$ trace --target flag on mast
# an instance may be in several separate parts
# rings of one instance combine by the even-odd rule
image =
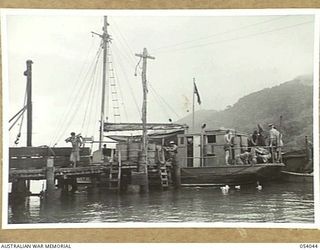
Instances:
[[[200,95],[195,82],[195,78],[194,81],[194,95],[195,93],[197,97],[197,101],[199,105],[201,104],[201,100]]]

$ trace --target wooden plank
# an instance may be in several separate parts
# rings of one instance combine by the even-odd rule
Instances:
[[[69,167],[71,162],[70,161],[69,156],[58,156],[54,158],[54,166]],[[79,164],[82,165],[89,165],[90,161],[90,156],[80,156],[80,160]]]
[[[9,162],[9,169],[40,169],[46,166],[46,158],[24,158],[26,159],[20,158],[16,158],[18,159],[10,159]]]
[[[46,166],[47,157],[41,157],[37,158],[13,158],[9,159],[9,169],[38,169],[45,168]],[[54,165],[57,166],[68,167],[70,164],[69,156],[58,156],[54,158]],[[81,156],[80,159],[80,165],[89,165],[90,161],[90,156]]]
[[[36,156],[47,156],[48,154],[48,148],[40,147],[10,147],[9,150],[9,157],[19,157]]]
[[[54,159],[54,166],[69,167],[71,163],[70,162],[69,156],[56,156]]]
[[[64,147],[50,148],[50,149],[46,147],[11,147],[13,148],[9,148],[9,156],[10,158],[15,157],[23,157],[40,156],[44,156],[44,157],[48,156],[52,156],[53,154],[57,156],[70,156],[72,148],[70,147]],[[80,148],[80,155],[90,155],[90,148],[86,147],[84,148]]]
[[[56,147],[58,148],[51,148],[51,149],[57,157],[58,156],[70,156],[72,148],[70,147],[58,147],[60,148]],[[83,155],[90,155],[91,151],[90,153],[90,148],[86,147],[84,148],[80,148],[80,156]]]

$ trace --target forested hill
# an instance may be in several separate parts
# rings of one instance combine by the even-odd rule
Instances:
[[[281,131],[283,135],[284,144],[292,146],[300,146],[304,141],[304,136],[312,136],[312,122],[313,90],[312,77],[308,76],[303,76],[271,88],[267,88],[257,92],[252,93],[239,99],[233,106],[229,106],[226,110],[221,111],[207,110],[202,110],[195,113],[195,127],[200,129],[202,124],[206,123],[206,129],[227,128],[234,128],[239,131],[250,133],[260,124],[263,126],[264,130],[268,130],[267,124],[274,123],[279,129],[280,117],[282,115],[282,122]],[[192,122],[192,115],[188,115],[177,122],[179,123],[187,123],[191,128]]]

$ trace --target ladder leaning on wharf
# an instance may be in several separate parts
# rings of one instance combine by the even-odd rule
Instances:
[[[109,189],[111,190],[115,190],[120,191],[121,183],[121,151],[118,151],[118,161],[116,165],[111,165],[110,171],[109,174]]]
[[[160,168],[159,173],[160,171],[160,175],[161,183],[162,188],[166,188],[170,186],[169,185],[168,174],[166,165],[161,165]]]

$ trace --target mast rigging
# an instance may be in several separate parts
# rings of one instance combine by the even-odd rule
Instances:
[[[103,149],[102,148],[103,135],[104,127],[104,119],[108,120],[108,110],[109,96],[105,94],[108,93],[108,89],[109,87],[107,83],[108,64],[108,49],[111,38],[109,34],[108,33],[107,26],[108,28],[107,16],[104,16],[104,19],[103,34],[101,35],[97,33],[93,32],[91,33],[97,35],[102,38],[103,58],[103,69],[102,90],[101,111],[100,119],[99,140],[99,150]],[[107,104],[107,108],[105,108],[105,104]]]

